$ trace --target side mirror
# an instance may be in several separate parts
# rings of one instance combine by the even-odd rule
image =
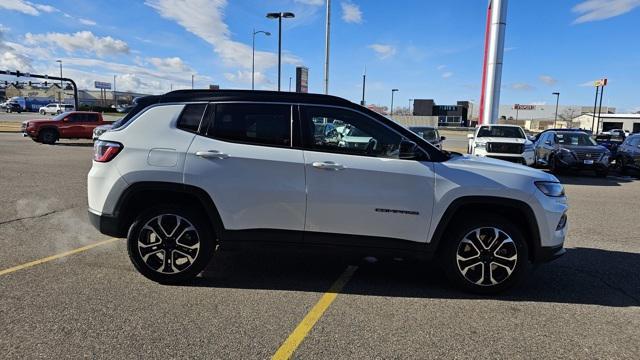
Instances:
[[[413,142],[408,140],[403,140],[400,142],[399,149],[399,158],[402,159],[413,159],[417,158],[417,148],[418,150],[416,143]]]
[[[69,122],[70,118],[69,117],[65,117],[63,120],[63,122]]]
[[[446,137],[445,136],[441,136],[440,139],[442,141],[446,140]]]
[[[547,140],[546,142],[545,140],[545,145],[551,145],[551,141]]]

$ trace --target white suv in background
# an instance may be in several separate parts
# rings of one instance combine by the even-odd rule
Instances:
[[[482,125],[477,127],[474,133],[468,135],[469,142],[468,149],[469,154],[486,157],[490,157],[522,164],[529,166],[535,165],[535,152],[533,142],[529,140],[524,131],[520,126],[514,125]]]
[[[529,264],[547,261],[562,255],[567,228],[567,202],[562,184],[554,176],[541,171],[501,161],[442,153],[416,134],[377,113],[334,96],[280,92],[184,90],[141,98],[120,125],[101,135],[96,144],[93,165],[88,175],[89,212],[92,223],[103,233],[128,239],[128,253],[134,265],[144,276],[162,283],[182,282],[195,276],[210,262],[214,249],[226,249],[253,244],[292,245],[313,249],[321,246],[359,248],[363,254],[413,256],[438,259],[451,281],[472,292],[493,293],[509,287],[525,274]],[[347,126],[367,141],[363,146],[348,146],[331,131],[322,131],[328,125]]]
[[[74,110],[74,106],[70,104],[69,104],[52,103],[47,105],[39,108],[39,112],[41,115],[54,114],[52,115],[60,114],[66,112],[72,111]]]

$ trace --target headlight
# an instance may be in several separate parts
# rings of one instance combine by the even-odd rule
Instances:
[[[555,182],[548,182],[540,181],[535,183],[538,189],[546,195],[552,197],[561,197],[565,195],[564,187],[561,183]]]

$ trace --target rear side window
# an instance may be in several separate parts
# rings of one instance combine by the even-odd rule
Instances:
[[[96,114],[87,114],[86,122],[98,122],[98,115]]]
[[[191,132],[197,132],[199,128],[202,117],[206,108],[207,104],[187,104],[183,110],[177,123],[177,127],[180,129]]]
[[[206,135],[221,140],[253,144],[291,147],[291,105],[267,104],[216,104],[215,114],[212,127],[211,125]]]

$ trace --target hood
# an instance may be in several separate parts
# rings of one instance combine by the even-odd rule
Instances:
[[[567,145],[561,145],[560,147],[571,151],[590,152],[598,152],[603,153],[608,151],[609,150],[605,147],[600,145],[596,146],[587,146]]]
[[[546,172],[526,166],[506,161],[485,157],[469,155],[463,155],[461,156],[454,156],[449,160],[443,163],[449,167],[468,170],[488,176],[492,173],[491,177],[496,178],[495,180],[499,181],[501,176],[508,175],[532,178],[536,181],[559,181],[555,176]]]
[[[28,123],[32,124],[36,124],[41,125],[51,123],[55,123],[59,122],[59,120],[47,119],[36,119],[32,120],[29,120],[21,122],[24,124]]]
[[[507,143],[525,144],[529,141],[527,139],[519,138],[515,138],[493,137],[478,137],[475,141],[486,142]]]

